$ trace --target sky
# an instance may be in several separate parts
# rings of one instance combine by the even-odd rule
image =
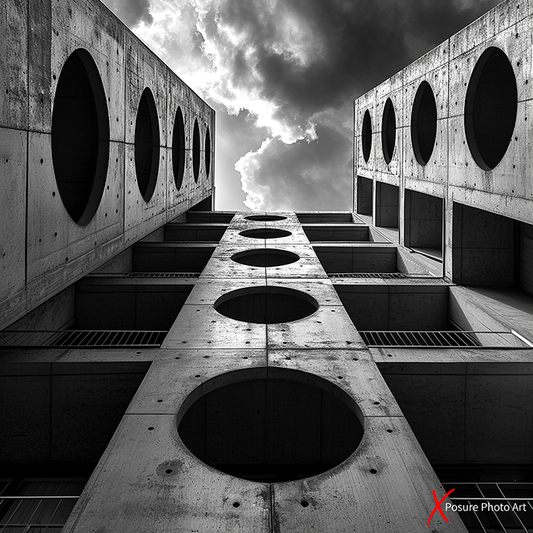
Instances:
[[[193,89],[216,110],[215,179],[216,210],[350,210],[352,198],[353,101],[498,4],[500,0],[101,0]]]

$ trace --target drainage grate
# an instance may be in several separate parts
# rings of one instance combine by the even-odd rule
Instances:
[[[533,530],[533,483],[515,482],[479,482],[475,483],[463,482],[447,482],[443,484],[445,492],[455,489],[450,496],[451,503],[458,506],[458,511],[469,532],[485,532],[516,533],[521,532],[526,533]]]
[[[430,347],[465,347],[482,346],[476,336],[476,332],[454,331],[359,331],[365,343],[370,347],[390,347],[407,346]]]
[[[146,278],[197,278],[200,276],[200,272],[131,272],[129,273],[93,273],[86,276],[86,277],[115,278],[139,278],[137,277]]]
[[[59,331],[0,331],[0,347],[20,348],[43,347],[53,348],[58,347],[75,347],[79,348],[110,347],[122,348],[127,347],[160,347],[168,331],[97,330],[61,330]]]

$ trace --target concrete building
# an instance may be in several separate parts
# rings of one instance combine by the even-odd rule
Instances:
[[[533,527],[531,476],[533,460],[533,190],[528,144],[531,133],[533,5],[508,0],[354,103],[354,212],[262,213],[213,212],[215,113],[96,0],[6,0],[0,7],[1,32],[0,124],[2,167],[0,342],[1,403],[0,416],[0,532],[140,532],[192,531],[303,532],[530,531]],[[471,506],[457,514],[450,505]]]

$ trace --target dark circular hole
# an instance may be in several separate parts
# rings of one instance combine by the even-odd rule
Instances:
[[[157,111],[153,95],[149,88],[145,88],[141,97],[137,113],[135,129],[135,165],[138,185],[142,196],[147,203],[152,198],[156,185],[159,166],[160,147],[159,126]]]
[[[356,403],[347,393],[331,382],[312,374],[288,369],[262,367],[263,378],[258,378],[258,369],[236,371],[217,376],[192,392],[178,412],[177,423],[179,436],[190,451],[203,462],[228,474],[253,481],[272,482],[300,479],[322,473],[340,464],[355,451],[363,436],[362,415]],[[327,405],[328,421],[321,415],[321,407],[310,409],[310,404],[320,406]]]
[[[480,57],[475,66],[468,86],[465,103],[465,131],[469,148],[476,163],[484,170],[490,170],[496,167],[503,157],[511,141],[517,113],[517,90],[516,81],[512,66],[504,52],[497,48],[491,47],[486,49]]]
[[[307,507],[309,506],[309,502],[305,500],[302,500],[301,502],[301,506],[303,507]]]
[[[185,133],[183,115],[180,107],[178,107],[174,122],[172,141],[172,156],[174,180],[178,191],[181,188],[183,180],[185,164]]]
[[[211,159],[211,145],[209,127],[207,127],[205,141],[205,145],[204,149],[205,151],[205,162],[206,174],[206,178],[209,178]]]
[[[436,138],[437,126],[437,109],[434,94],[429,84],[424,80],[418,88],[414,101],[411,118],[411,136],[413,148],[417,161],[422,165],[426,165],[430,158],[434,148]]]
[[[154,427],[148,427],[149,432],[150,431],[154,430]]]
[[[230,318],[245,322],[265,324],[282,323],[301,319],[312,315],[319,307],[318,302],[311,296],[300,291],[283,287],[259,286],[234,290],[217,299],[214,305],[216,311]]]
[[[389,97],[385,104],[382,120],[382,130],[381,134],[383,155],[387,164],[391,162],[395,147],[396,131],[396,126],[395,111],[392,102]]]
[[[375,469],[370,469],[370,473],[375,474],[377,473],[377,470]]]
[[[277,221],[286,220],[287,217],[279,215],[252,215],[244,217],[246,220],[255,221]]]
[[[193,143],[192,147],[193,167],[193,174],[195,182],[199,181],[198,180],[200,167],[200,135],[198,123],[197,119],[195,119],[193,131]]]
[[[233,507],[237,508],[240,507],[240,503],[238,502],[234,502],[233,505]]]
[[[372,142],[372,129],[370,113],[367,109],[364,115],[362,128],[361,137],[363,156],[366,162],[368,162],[370,157]]]
[[[174,471],[171,469],[166,469],[165,472],[166,474],[170,474]]]
[[[272,249],[267,248],[265,249],[257,249],[236,253],[230,258],[234,261],[238,263],[250,266],[265,267],[281,266],[293,263],[299,260],[299,256],[294,253],[282,250]]]
[[[250,238],[261,239],[268,239],[281,238],[289,236],[292,234],[290,231],[273,228],[261,228],[259,229],[255,229],[245,230],[239,233],[242,236]]]
[[[71,218],[81,226],[87,225],[92,219],[97,210],[104,191],[109,155],[109,117],[105,94],[98,68],[89,52],[84,49],[77,49],[68,57],[61,71],[54,99],[51,135],[53,165],[59,193],[64,206]]]

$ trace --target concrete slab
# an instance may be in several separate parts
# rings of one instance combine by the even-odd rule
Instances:
[[[175,415],[126,415],[118,431],[65,526],[65,531],[88,531],[104,527],[119,531],[125,528],[129,531],[142,533],[153,528],[156,522],[159,529],[191,529],[206,532],[219,531],[221,526],[232,531],[270,532],[270,501],[268,485],[256,483],[229,476],[207,466],[194,457],[184,446],[177,435]],[[210,509],[207,514],[197,509]],[[116,498],[116,494],[123,494],[122,498]]]

